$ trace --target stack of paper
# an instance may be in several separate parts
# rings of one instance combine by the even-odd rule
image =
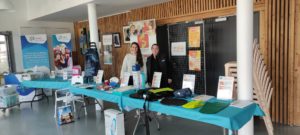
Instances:
[[[135,89],[133,86],[123,86],[125,87],[121,87],[115,90],[117,92],[124,92]]]
[[[232,102],[230,106],[236,107],[239,108],[243,108],[247,106],[248,106],[253,103],[252,101],[242,100],[237,100],[233,102]]]
[[[191,99],[196,100],[201,100],[205,102],[213,98],[214,98],[214,96],[206,95],[199,95]]]

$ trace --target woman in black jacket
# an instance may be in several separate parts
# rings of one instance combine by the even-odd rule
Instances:
[[[147,82],[151,87],[154,72],[162,72],[161,84],[160,86],[161,88],[166,87],[170,87],[170,86],[172,82],[172,77],[171,75],[172,71],[172,67],[168,60],[163,54],[159,53],[159,47],[157,44],[153,44],[151,48],[152,54],[147,59],[146,65],[147,69]]]

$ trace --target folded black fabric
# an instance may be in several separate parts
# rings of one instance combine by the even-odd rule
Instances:
[[[153,92],[147,91],[150,89],[146,89],[142,90],[139,90],[135,93],[129,95],[129,97],[139,99],[144,99],[143,95],[147,95],[147,100],[150,101],[156,101],[163,98],[167,97],[171,97],[173,96],[173,92],[171,91],[166,91],[155,93],[151,93]]]
[[[165,105],[180,106],[181,106],[187,103],[188,101],[183,99],[171,98],[165,98],[161,100],[160,103]]]
[[[148,91],[146,90],[138,90],[137,92],[129,95],[129,97],[139,99],[143,99],[143,95]]]

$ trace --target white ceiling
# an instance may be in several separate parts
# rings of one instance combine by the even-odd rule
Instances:
[[[165,2],[169,1],[171,0],[94,0],[97,5],[97,16],[100,17],[112,15],[120,13],[129,11],[132,9],[139,8],[147,6]],[[81,5],[67,9],[51,14],[41,17],[35,19],[33,20],[46,21],[61,21],[70,22],[87,20],[88,19],[87,6],[86,4],[82,5]]]

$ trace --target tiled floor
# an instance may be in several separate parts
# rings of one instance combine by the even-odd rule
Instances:
[[[105,131],[104,118],[103,113],[98,111],[96,112],[93,106],[88,107],[88,116],[82,115],[81,119],[77,120],[73,123],[61,126],[58,126],[54,117],[53,118],[54,107],[54,103],[51,97],[49,105],[46,100],[34,103],[33,109],[31,109],[29,103],[23,103],[19,109],[18,107],[11,109],[7,110],[4,112],[0,111],[0,135],[105,135]],[[151,135],[193,135],[197,134],[210,135],[223,135],[223,129],[216,126],[198,122],[171,116],[160,115],[159,118],[161,130],[156,130],[155,123],[151,121]],[[282,135],[296,135],[300,134],[300,127],[294,127],[275,125],[275,134]],[[125,127],[126,131],[126,135],[131,135],[136,121],[135,115],[135,111],[126,113]],[[259,119],[255,119],[255,134],[259,135],[263,135],[267,134],[263,121]],[[136,135],[145,135],[145,130],[143,126],[139,126]],[[113,104],[105,102],[105,108],[117,108],[117,106]]]

